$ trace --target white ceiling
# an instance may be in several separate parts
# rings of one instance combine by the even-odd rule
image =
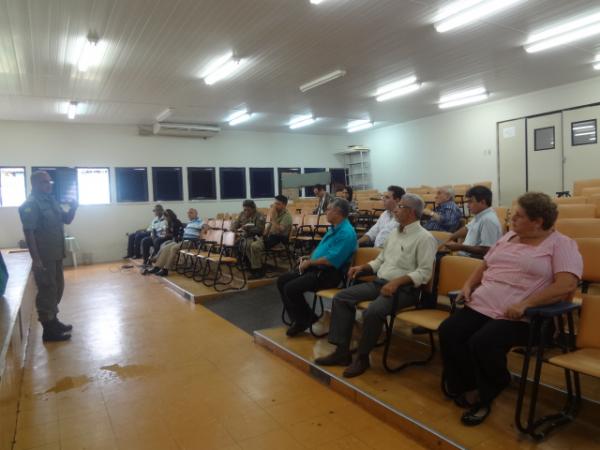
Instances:
[[[347,120],[370,118],[381,124],[396,123],[438,113],[437,101],[441,94],[484,85],[492,94],[490,101],[597,76],[590,63],[600,49],[600,36],[571,46],[529,55],[521,48],[530,32],[599,7],[598,0],[527,0],[481,23],[443,34],[436,33],[431,22],[438,8],[449,1],[425,0],[329,0],[316,7],[307,0],[0,0],[0,120],[68,121],[60,111],[61,102],[75,99],[85,104],[86,113],[76,117],[76,123],[149,124],[165,107],[175,107],[176,113],[168,120],[218,124],[241,104],[257,114],[253,120],[236,128],[266,131],[289,131],[286,125],[292,114],[312,113],[321,119],[313,126],[294,132],[343,133]],[[208,87],[196,75],[211,60],[230,50],[248,60],[244,70],[233,78]],[[93,29],[108,46],[101,64],[82,74],[76,70],[77,42]],[[377,87],[414,73],[425,86],[411,95],[379,104],[372,97]],[[303,94],[298,90],[299,85],[337,68],[347,69],[347,76]]]

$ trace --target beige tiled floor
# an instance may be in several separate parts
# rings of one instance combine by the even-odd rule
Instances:
[[[141,277],[135,272],[120,272],[111,264],[68,270],[61,317],[75,326],[72,342],[42,345],[39,326],[35,325],[27,357],[16,444],[16,450],[127,449],[203,449],[355,449],[420,448],[413,440],[376,419],[353,403],[338,395],[253,343],[251,337],[202,307],[184,301],[151,277]]]

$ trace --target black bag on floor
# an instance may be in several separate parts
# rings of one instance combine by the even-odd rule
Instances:
[[[8,278],[8,271],[5,263],[2,256],[1,251],[0,253],[0,295],[4,295],[7,284]]]

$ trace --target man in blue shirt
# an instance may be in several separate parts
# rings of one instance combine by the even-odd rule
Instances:
[[[435,199],[436,205],[434,211],[424,210],[423,215],[428,216],[429,220],[424,224],[424,228],[430,231],[434,231],[455,232],[460,226],[462,215],[461,211],[454,201],[454,190],[450,187],[440,187],[437,191]]]
[[[277,283],[281,296],[282,301],[292,323],[286,334],[291,337],[297,335],[307,329],[318,319],[311,310],[304,297],[304,292],[314,292],[318,290],[337,287],[342,280],[357,246],[357,238],[354,229],[347,218],[349,213],[349,204],[345,199],[338,198],[331,202],[326,211],[326,218],[332,225],[310,257],[301,261],[297,271],[288,272],[279,277]]]

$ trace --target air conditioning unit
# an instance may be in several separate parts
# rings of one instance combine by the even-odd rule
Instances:
[[[195,138],[202,138],[206,139],[214,136],[220,132],[220,127],[216,126],[195,124],[171,123],[167,122],[158,122],[153,125],[153,135]]]

